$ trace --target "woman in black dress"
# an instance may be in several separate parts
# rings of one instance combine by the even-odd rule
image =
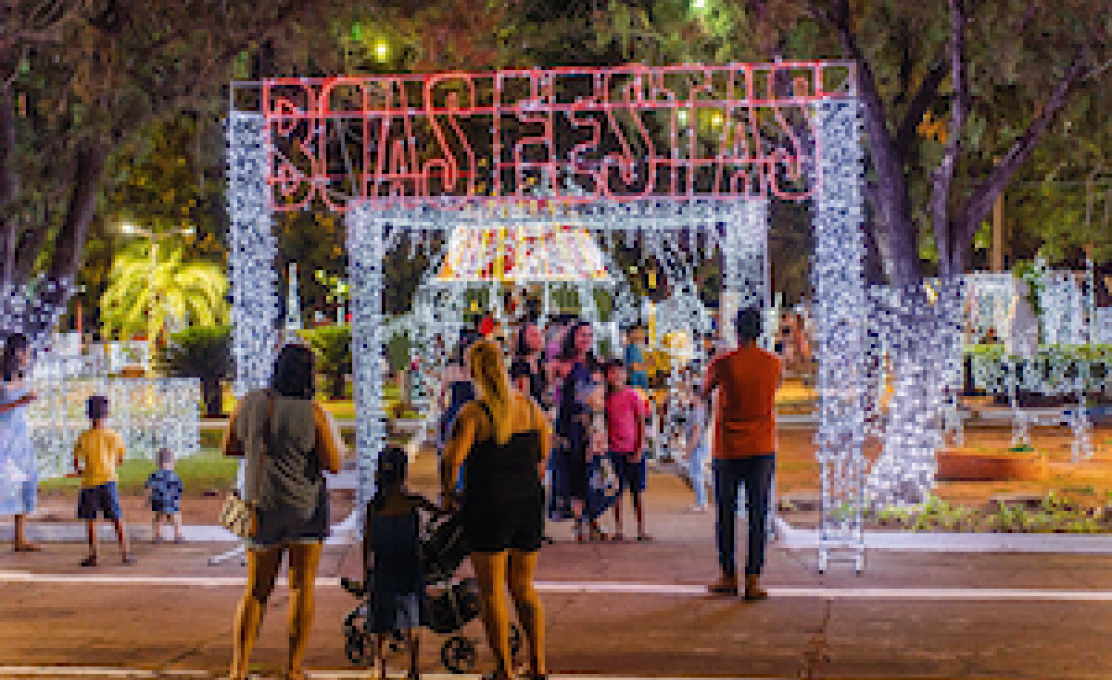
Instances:
[[[461,408],[441,468],[441,487],[448,507],[460,506],[464,533],[481,594],[484,627],[498,666],[494,678],[502,680],[512,678],[508,613],[503,592],[508,585],[528,641],[531,677],[545,677],[543,612],[533,582],[544,526],[542,478],[546,463],[550,434],[546,418],[533,399],[511,387],[499,345],[482,339],[469,352],[472,377],[479,390],[479,398]],[[463,493],[457,496],[454,492],[457,471],[465,461]]]

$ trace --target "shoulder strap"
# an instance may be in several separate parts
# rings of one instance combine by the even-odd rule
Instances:
[[[264,472],[262,462],[268,455],[271,425],[274,407],[274,397],[272,392],[267,391],[267,405],[266,414],[263,427],[263,446],[261,452],[259,467],[256,471],[252,495],[250,500],[257,502],[261,492],[261,483]]]

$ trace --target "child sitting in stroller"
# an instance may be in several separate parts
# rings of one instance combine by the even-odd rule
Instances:
[[[373,553],[373,580],[369,585],[371,591],[368,632],[375,634],[375,652],[374,663],[379,678],[386,675],[384,648],[387,638],[397,632],[404,634],[410,657],[409,678],[418,678],[418,627],[424,624],[426,576],[422,559],[419,538],[421,525],[418,510],[425,510],[438,516],[444,514],[441,509],[420,495],[409,493],[405,486],[408,461],[406,453],[398,447],[390,447],[380,455],[376,476],[376,493],[368,505],[363,542],[363,565],[365,574],[372,573],[368,570]],[[348,582],[348,590],[365,591],[368,585]]]

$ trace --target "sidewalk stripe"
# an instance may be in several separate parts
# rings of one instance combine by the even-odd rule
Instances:
[[[100,667],[44,666],[0,666],[0,677],[91,677],[153,679],[171,677],[217,677],[222,673],[197,670],[157,670]],[[550,678],[565,678],[569,680],[670,680],[721,680],[721,678],[698,678],[694,677],[674,678],[650,676],[558,675],[554,674]],[[322,670],[306,672],[308,677],[320,680],[364,680],[370,676],[368,670]],[[421,673],[421,677],[430,680],[478,680],[483,676],[475,674]],[[742,680],[779,680],[771,677],[742,676],[728,676]],[[405,678],[404,672],[396,671],[391,675],[395,678]],[[250,678],[261,678],[257,674]]]
[[[772,597],[832,599],[959,600],[1023,600],[1112,602],[1112,590],[1063,590],[970,588],[873,588],[867,587],[845,588],[823,587],[766,587]],[[40,574],[7,571],[0,573],[0,583],[32,583],[74,585],[126,586],[143,585],[160,587],[242,587],[247,579],[238,576],[220,577],[107,576],[94,575]],[[614,594],[709,597],[704,586],[693,585],[609,582],[536,582],[539,592],[579,594]],[[339,578],[317,578],[317,586],[327,588],[340,587]],[[278,585],[288,586],[286,579],[278,579]]]

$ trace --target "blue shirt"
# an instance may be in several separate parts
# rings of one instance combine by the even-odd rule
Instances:
[[[625,346],[624,355],[624,360],[629,371],[627,384],[635,387],[648,388],[648,383],[647,372],[633,369],[633,365],[643,363],[644,361],[643,353],[640,347],[634,344],[629,344]]]
[[[180,477],[172,470],[159,469],[152,473],[146,482],[145,487],[151,490],[151,507],[153,512],[172,514],[180,512],[180,502],[183,489],[183,484]]]

